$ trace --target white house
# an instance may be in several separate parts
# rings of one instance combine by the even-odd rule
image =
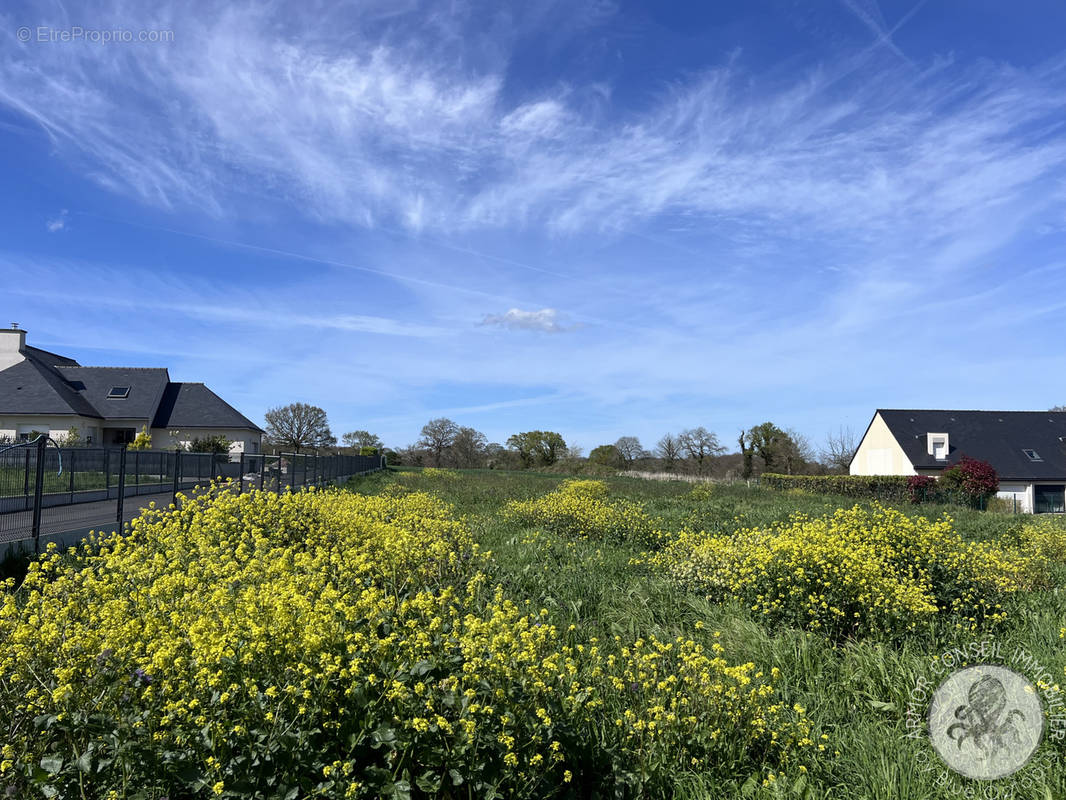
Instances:
[[[973,411],[877,409],[850,464],[850,473],[854,475],[938,475],[965,455],[991,464],[1000,478],[999,496],[1016,503],[1019,510],[1029,513],[1066,513],[1066,413],[1034,411]]]
[[[202,383],[172,382],[166,368],[85,367],[70,359],[27,345],[24,329],[0,329],[0,439],[26,439],[33,432],[47,433],[54,439],[65,437],[73,426],[86,444],[110,446],[128,444],[143,427],[151,432],[153,449],[169,449],[190,443],[193,439],[222,435],[229,439],[231,453],[260,453],[263,431]]]

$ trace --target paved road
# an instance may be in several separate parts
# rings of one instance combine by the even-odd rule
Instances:
[[[65,532],[84,529],[103,530],[117,530],[117,499],[103,501],[53,507],[42,509],[41,526],[41,538]],[[32,511],[0,514],[0,543],[29,539],[32,528]],[[169,504],[173,498],[172,491],[161,494],[134,496],[125,498],[123,521],[127,522],[138,515],[154,501],[157,506]]]

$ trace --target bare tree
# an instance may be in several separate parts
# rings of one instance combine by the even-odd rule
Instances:
[[[439,467],[441,464],[443,453],[452,446],[459,431],[459,427],[452,420],[445,418],[437,418],[429,421],[421,430],[421,437],[417,444],[429,451],[433,461],[433,465]]]
[[[647,452],[642,447],[638,437],[628,436],[623,436],[616,441],[614,445],[622,459],[623,463],[623,468],[627,470],[632,468],[634,462],[646,456]]]
[[[302,448],[317,448],[334,446],[337,440],[330,431],[326,412],[319,407],[304,403],[294,403],[286,406],[273,408],[267,411],[265,415],[267,437],[273,444],[293,448],[298,454]]]
[[[692,462],[698,474],[704,474],[709,469],[712,458],[725,452],[725,448],[721,446],[715,434],[701,426],[696,428],[683,431],[678,437],[681,449]]]
[[[1055,405],[1048,410],[1051,412],[1066,412],[1066,405]]]
[[[450,449],[451,453],[451,460],[457,468],[478,468],[482,466],[486,456],[487,439],[484,434],[470,427],[459,427]]]
[[[659,441],[656,446],[655,453],[663,462],[664,469],[671,472],[675,467],[677,461],[683,456],[681,444],[678,438],[667,432]]]
[[[821,451],[820,456],[823,464],[831,470],[846,473],[857,449],[857,444],[855,435],[851,428],[841,426],[835,434],[831,432],[827,434],[825,443]]]

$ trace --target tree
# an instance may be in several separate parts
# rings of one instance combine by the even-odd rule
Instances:
[[[135,437],[133,441],[129,446],[130,449],[141,450],[147,450],[152,448],[152,437],[145,424]]]
[[[623,436],[616,441],[615,446],[623,462],[623,468],[627,470],[631,469],[636,461],[649,455],[643,448],[638,438],[631,436]]]
[[[663,466],[666,471],[673,471],[677,462],[683,455],[681,444],[678,438],[667,432],[657,443],[654,453],[663,461]]]
[[[771,422],[765,422],[752,428],[746,432],[742,431],[740,437],[741,450],[745,457],[745,478],[751,476],[751,457],[758,457],[763,463],[761,472],[773,472],[775,468],[787,469],[795,465],[797,445],[790,435]]]
[[[836,434],[831,433],[827,434],[826,441],[820,455],[822,462],[828,469],[843,473],[847,473],[857,448],[854,432],[850,428],[840,427]]]
[[[816,460],[815,452],[806,436],[793,429],[785,429],[785,439],[779,443],[779,459],[786,474],[801,474],[809,472],[809,465]]]
[[[189,444],[188,448],[189,452],[202,453],[228,454],[230,450],[230,441],[222,434],[211,436],[193,438]]]
[[[265,415],[267,437],[276,445],[292,448],[298,454],[302,448],[316,448],[334,446],[337,440],[330,430],[326,413],[321,407],[299,402],[268,410]]]
[[[81,437],[80,432],[77,426],[71,424],[65,436],[59,438],[59,445],[70,448],[77,447],[81,447],[84,443]]]
[[[483,464],[486,455],[487,439],[484,434],[470,427],[459,427],[451,447],[452,461],[457,468],[480,468]]]
[[[678,437],[680,448],[692,462],[698,474],[704,474],[710,465],[710,459],[725,452],[725,448],[721,446],[715,434],[701,426],[696,428],[683,431]]]
[[[428,451],[433,461],[433,466],[438,467],[442,466],[442,459],[444,452],[452,446],[459,431],[459,426],[448,418],[437,418],[431,420],[422,427],[420,439],[417,444]]]
[[[616,470],[622,468],[624,464],[624,460],[616,445],[610,444],[606,444],[597,447],[590,451],[588,459],[590,463]]]
[[[566,454],[566,442],[559,433],[551,431],[529,431],[510,436],[507,441],[507,446],[518,453],[524,467],[528,468],[534,465],[549,466],[553,464],[561,457]]]
[[[1066,412],[1066,405],[1056,405],[1049,409],[1050,412]]]
[[[364,430],[356,430],[342,434],[342,441],[346,447],[361,450],[364,448],[371,448],[375,450],[379,450],[383,448],[383,443],[379,437]]]

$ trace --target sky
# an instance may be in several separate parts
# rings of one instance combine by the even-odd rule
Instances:
[[[28,342],[92,365],[167,366],[173,380],[202,381],[259,424],[267,408],[298,401],[323,406],[335,434],[367,428],[396,448],[414,442],[424,422],[443,415],[501,442],[517,431],[551,429],[585,450],[630,434],[650,448],[663,433],[703,425],[731,445],[741,430],[768,420],[820,442],[843,426],[861,435],[876,408],[1043,409],[1066,401],[1062,353],[1066,336],[1066,4],[977,0],[686,3],[381,1],[304,3],[5,3],[0,11],[0,277],[7,319],[28,330]]]

